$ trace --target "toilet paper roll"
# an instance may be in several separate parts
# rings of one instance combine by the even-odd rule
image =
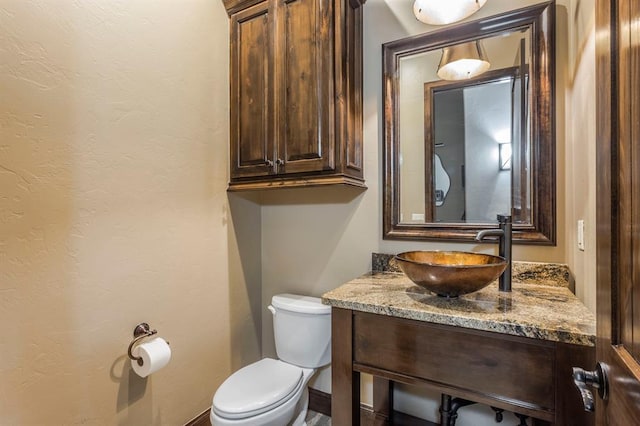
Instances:
[[[138,360],[131,360],[133,370],[141,377],[146,377],[167,365],[171,358],[171,350],[168,343],[163,338],[157,337],[133,348],[132,353],[134,356],[142,358],[142,365],[139,365]]]

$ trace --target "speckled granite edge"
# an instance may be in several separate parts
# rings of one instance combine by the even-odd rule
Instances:
[[[452,299],[441,298],[413,284],[403,273],[371,273],[353,280],[323,295],[322,302],[335,307],[428,322],[544,340],[588,346],[595,346],[595,316],[565,287],[515,283],[512,293],[501,293],[494,284],[480,291]]]
[[[512,266],[512,281],[523,283],[541,285],[546,285],[560,287],[566,287],[573,291],[573,284],[570,271],[567,265],[556,263],[526,262],[521,261],[513,261]],[[402,272],[394,258],[395,254],[372,253],[372,272]]]

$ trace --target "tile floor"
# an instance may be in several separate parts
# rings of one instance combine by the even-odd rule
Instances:
[[[331,426],[331,418],[327,416],[321,414],[310,410],[307,414],[306,423],[307,421],[307,426]]]

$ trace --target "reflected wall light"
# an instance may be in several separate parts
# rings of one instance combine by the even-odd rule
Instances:
[[[485,4],[487,0],[415,0],[413,8],[414,14],[418,20],[424,23],[432,25],[443,25],[455,22],[463,19],[471,15],[476,12]]]
[[[500,143],[499,146],[499,168],[502,172],[502,170],[511,170],[512,160],[512,147],[511,143]]]
[[[469,42],[444,48],[440,63],[438,67],[437,74],[442,80],[463,80],[475,77],[485,72],[490,68],[490,64],[480,40]]]

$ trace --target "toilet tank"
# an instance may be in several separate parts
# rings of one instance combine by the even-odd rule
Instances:
[[[323,305],[320,298],[288,294],[273,295],[272,302],[269,308],[273,315],[273,321],[276,350],[279,360],[305,368],[318,368],[329,364],[331,360],[331,306]]]

